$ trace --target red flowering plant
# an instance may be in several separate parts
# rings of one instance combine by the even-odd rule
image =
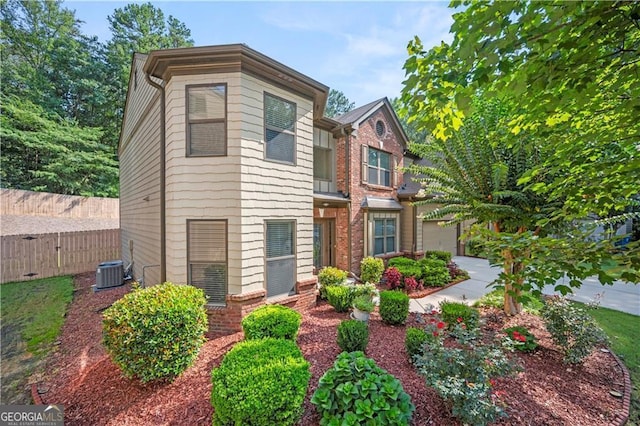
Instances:
[[[404,280],[404,287],[407,293],[410,293],[418,290],[422,290],[424,288],[421,280],[419,281],[415,279],[417,278],[409,276],[411,277],[405,277]]]
[[[503,342],[503,346],[512,351],[517,350],[525,352],[533,352],[538,346],[535,336],[528,330],[524,327],[520,326],[515,326],[502,330],[505,332],[506,336]]]
[[[392,290],[404,287],[403,286],[402,274],[398,270],[397,268],[393,267],[388,267],[384,273],[384,276],[387,286]]]

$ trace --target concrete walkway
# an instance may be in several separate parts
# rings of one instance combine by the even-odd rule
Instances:
[[[492,268],[486,260],[468,257],[454,257],[453,259],[459,267],[469,272],[470,279],[420,299],[410,299],[410,312],[421,312],[430,311],[433,307],[437,307],[441,300],[462,301],[471,304],[492,290],[487,287],[499,274],[499,268]],[[579,289],[575,289],[570,298],[577,301],[588,303],[598,299],[601,306],[633,314],[640,315],[640,285],[629,284],[618,281],[611,285],[601,285],[596,278],[587,278]],[[543,289],[543,294],[554,294],[553,286],[548,286]]]

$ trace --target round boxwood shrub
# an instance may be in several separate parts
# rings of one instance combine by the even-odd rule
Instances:
[[[258,340],[249,340],[238,343],[226,354],[219,367],[212,370],[212,385],[211,402],[214,408],[213,425],[252,425],[256,426],[295,425],[303,412],[302,407],[311,375],[308,363],[295,343],[290,340],[267,338]]]
[[[440,304],[441,316],[442,320],[448,324],[450,328],[458,322],[464,322],[469,330],[478,327],[479,315],[478,310],[464,303],[444,300]]]
[[[259,339],[269,337],[293,340],[296,340],[301,321],[301,314],[294,310],[288,307],[280,305],[266,305],[256,309],[248,315],[242,321],[242,326],[246,340],[255,339]]]
[[[335,286],[336,285],[326,287],[326,291],[328,302],[337,312],[347,312],[351,306],[353,301],[353,294],[352,290],[350,286],[345,286],[341,285]]]
[[[425,257],[417,262],[422,271],[423,282],[425,286],[432,287],[443,287],[451,281],[451,276],[446,263],[442,260],[435,258],[429,258]]]
[[[405,348],[409,359],[413,362],[414,357],[417,355],[422,355],[424,351],[424,344],[428,341],[428,336],[425,330],[420,328],[413,327],[409,327],[406,331],[405,342]]]
[[[343,352],[337,358],[333,366],[321,378],[317,388],[312,397],[311,401],[316,407],[321,416],[320,425],[362,425],[366,424],[381,425],[408,425],[410,421],[415,408],[398,379],[379,367],[372,359],[366,358],[362,352]]]
[[[345,285],[348,274],[347,271],[341,270],[335,267],[328,266],[320,270],[318,274],[319,289],[319,293],[321,298],[327,300],[327,293],[326,291],[328,287],[333,286]]]
[[[384,291],[380,293],[380,301],[379,312],[383,322],[392,325],[397,325],[404,324],[408,316],[409,308],[409,296],[401,291],[391,290],[389,291]]]
[[[355,320],[344,320],[339,324],[338,328],[337,341],[338,345],[343,351],[347,352],[360,351],[364,352],[368,343],[369,337],[368,325],[361,321]]]
[[[362,282],[367,283],[379,283],[382,277],[382,275],[385,269],[383,260],[379,258],[369,257],[365,257],[361,262],[361,278]]]
[[[114,363],[120,368],[127,377],[136,378],[144,382],[160,379],[171,380],[180,374],[192,364],[205,340],[204,334],[207,329],[207,318],[204,306],[206,301],[203,291],[192,286],[165,283],[144,289],[135,290],[116,302],[103,313],[103,342]]]

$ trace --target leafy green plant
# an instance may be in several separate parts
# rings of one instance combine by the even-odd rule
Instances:
[[[338,312],[347,312],[352,305],[353,297],[352,289],[348,286],[338,286],[334,285],[326,287],[326,292],[328,301],[331,306]]]
[[[361,262],[361,280],[365,283],[379,283],[382,277],[384,270],[384,264],[383,260],[379,258],[369,257],[365,257]]]
[[[267,305],[257,308],[242,320],[242,326],[246,340],[255,339],[259,339],[269,337],[293,340],[296,340],[302,317],[300,313],[288,307],[280,305]]]
[[[343,320],[338,327],[337,340],[338,345],[343,351],[347,352],[360,351],[364,352],[368,343],[369,337],[369,331],[366,323],[356,320]]]
[[[295,425],[302,414],[302,406],[310,378],[309,363],[304,359],[300,350],[292,340],[267,338],[258,340],[248,340],[237,344],[226,354],[219,367],[212,370],[212,385],[211,402],[214,408],[213,424],[217,426],[246,424],[259,426],[284,425]]]
[[[479,314],[477,310],[461,302],[454,302],[445,300],[440,302],[441,318],[451,327],[458,323],[465,323],[467,328],[475,328],[478,326]]]
[[[506,335],[505,344],[503,345],[510,349],[518,350],[524,352],[533,352],[538,346],[537,341],[534,335],[524,327],[520,326],[514,326],[503,330]]]
[[[473,303],[473,307],[493,307],[499,309],[503,308],[504,300],[504,289],[500,288],[492,291]],[[529,292],[523,291],[521,294],[519,299],[522,304],[523,311],[538,315],[544,306],[544,303],[540,297]]]
[[[429,258],[425,257],[417,262],[418,266],[421,268],[423,280],[423,284],[428,287],[443,287],[451,281],[451,276],[446,263],[442,260],[435,258]]]
[[[445,347],[442,339],[428,339],[423,347],[425,353],[417,355],[413,358],[414,364],[421,375],[425,377],[427,385],[433,387],[441,397],[451,404],[452,414],[464,424],[481,425],[486,425],[495,421],[501,416],[507,416],[491,397],[492,378],[509,374],[513,371],[513,367],[500,349],[492,345],[488,346],[476,343],[477,339],[458,340],[458,345],[454,347]]]
[[[444,262],[447,264],[451,261],[452,257],[451,253],[447,251],[433,250],[426,250],[424,253],[424,258],[433,258],[438,259]]]
[[[119,366],[127,377],[135,377],[144,382],[160,379],[174,379],[192,364],[205,340],[204,334],[208,327],[206,314],[204,306],[206,301],[203,291],[192,286],[165,283],[159,285],[131,292],[116,302],[103,313],[103,342],[114,363]]]
[[[405,348],[408,356],[411,361],[413,361],[414,356],[422,354],[424,350],[423,347],[429,338],[425,330],[418,328],[414,327],[410,327],[406,329],[405,344]]]
[[[327,299],[326,289],[330,286],[334,286],[345,285],[348,273],[335,267],[328,266],[319,271],[318,276],[318,281],[320,285],[319,290],[321,299]]]
[[[365,296],[371,299],[377,294],[377,289],[375,284],[368,282],[364,284],[357,284],[353,286],[350,286],[353,297],[356,298],[360,296]]]
[[[415,260],[403,257],[397,257],[389,260],[388,263],[388,267],[394,267],[401,273],[403,277],[413,277],[419,280],[422,276],[422,269],[419,265]]]
[[[354,298],[353,307],[361,311],[371,313],[375,308],[375,304],[372,300],[370,296],[362,295]]]
[[[321,378],[317,388],[312,397],[311,401],[316,407],[321,416],[320,425],[361,425],[365,424],[380,425],[408,425],[415,409],[408,394],[404,392],[402,385],[397,379],[381,368],[371,359],[365,357],[362,352],[343,352],[337,358],[333,366]]]
[[[564,362],[572,364],[581,364],[597,345],[607,343],[606,335],[591,316],[583,309],[576,305],[571,303],[565,298],[556,297],[547,300],[541,314],[546,327],[555,343],[562,349],[564,356]]]
[[[382,319],[386,324],[397,325],[404,324],[408,316],[409,308],[409,296],[403,292],[390,290],[392,291],[384,291],[380,293],[380,302],[379,311]]]

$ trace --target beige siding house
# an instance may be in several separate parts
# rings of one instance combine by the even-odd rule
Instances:
[[[402,255],[419,256],[425,236],[410,192],[404,191],[400,167],[414,158],[405,156],[408,140],[387,98],[380,99],[334,119],[323,116],[328,94],[326,86],[242,44],[153,51],[147,55],[134,54],[119,148],[120,161],[122,250],[124,262],[132,265],[133,277],[149,286],[167,281],[202,287],[208,297],[210,331],[224,333],[240,330],[241,317],[262,303],[281,303],[303,310],[315,304],[316,270],[331,264],[358,275],[361,258],[370,254],[387,258]]]

